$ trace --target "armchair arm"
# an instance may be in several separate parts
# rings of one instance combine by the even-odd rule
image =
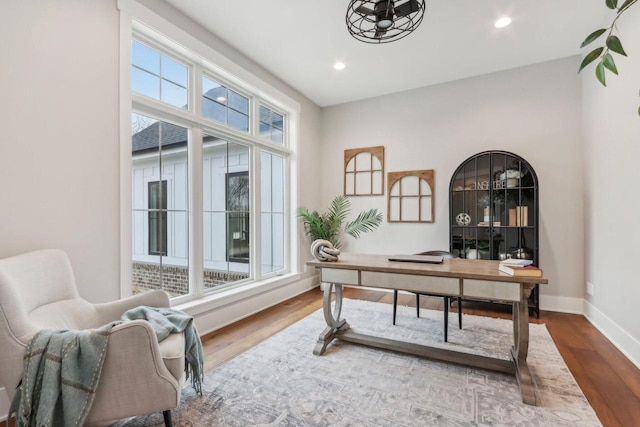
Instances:
[[[110,333],[107,351],[95,399],[87,419],[88,424],[110,421],[136,415],[173,409],[179,404],[181,380],[174,377],[164,363],[155,332],[146,320],[134,320],[114,326]]]
[[[94,304],[96,315],[96,327],[114,321],[119,320],[122,315],[128,310],[139,306],[162,307],[170,307],[169,297],[166,292],[159,290],[152,290],[119,300],[106,303]]]

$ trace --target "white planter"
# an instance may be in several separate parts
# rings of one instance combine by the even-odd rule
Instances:
[[[517,178],[509,178],[506,180],[506,184],[507,188],[513,188],[518,186],[518,183],[519,179]]]
[[[470,249],[466,254],[466,259],[478,259],[478,253],[476,249]]]

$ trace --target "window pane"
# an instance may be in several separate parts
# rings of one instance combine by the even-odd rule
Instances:
[[[235,92],[230,90],[228,93],[229,96],[228,101],[228,106],[233,109],[248,116],[248,99],[245,97],[240,95]]]
[[[249,151],[247,147],[229,142],[209,135],[204,135],[203,142],[203,231],[204,253],[204,282],[207,289],[221,286],[249,278],[250,246],[251,236],[250,231],[250,198]]]
[[[187,148],[188,132],[187,128],[156,120],[133,112],[132,117],[132,222],[132,252],[133,284],[135,293],[150,289],[161,289],[167,291],[172,297],[189,293],[188,258],[188,197]]]
[[[261,270],[262,274],[278,271],[284,268],[284,244],[285,240],[284,223],[284,159],[278,155],[262,152],[261,157],[261,237]]]
[[[266,107],[260,105],[259,110],[260,123],[259,136],[277,143],[283,144],[284,140],[283,129],[283,125],[284,117]]]
[[[136,41],[132,41],[132,64],[157,75],[160,75],[160,54],[157,52],[143,45]]]
[[[133,40],[132,47],[132,75],[131,87],[133,91],[179,108],[187,109],[188,89],[188,67],[160,54],[160,53]]]
[[[225,106],[218,103],[210,100],[206,98],[203,98],[203,115],[206,117],[222,123],[226,123],[226,112],[227,110]]]
[[[203,115],[207,118],[209,118],[239,130],[247,132],[249,129],[249,99],[243,96],[204,76],[202,80],[203,88]]]
[[[162,94],[161,100],[166,103],[183,109],[188,109],[187,100],[187,90],[180,86],[174,84],[165,80],[162,80],[162,86],[161,90]]]
[[[229,126],[242,131],[248,131],[248,116],[237,112],[229,108],[228,113],[228,122]]]
[[[188,69],[187,67],[173,60],[163,56],[161,60],[162,73],[161,74],[164,79],[168,80],[185,88],[187,87],[187,83]]]
[[[132,91],[136,92],[154,99],[159,100],[160,98],[160,79],[157,77],[145,71],[136,68],[132,68]]]

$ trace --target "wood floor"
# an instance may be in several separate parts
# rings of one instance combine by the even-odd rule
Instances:
[[[627,359],[592,325],[583,316],[542,311],[539,319],[531,317],[531,323],[545,323],[567,365],[604,426],[640,426],[640,370]],[[215,367],[243,352],[314,311],[322,307],[322,294],[319,289],[314,289],[203,337],[206,369]],[[463,313],[505,318],[511,318],[509,306],[464,302]],[[356,288],[345,288],[344,297],[392,304],[392,293]],[[442,310],[442,298],[421,297],[421,308]],[[399,305],[415,306],[415,296],[399,294]],[[450,310],[455,312],[458,308],[454,307]],[[391,306],[388,313],[391,319]]]

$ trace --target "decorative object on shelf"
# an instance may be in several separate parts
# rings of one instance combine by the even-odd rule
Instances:
[[[348,149],[344,151],[344,196],[357,196],[384,195],[384,146],[377,146],[354,149]]]
[[[328,240],[321,239],[317,239],[312,243],[311,248],[311,252],[314,257],[320,261],[327,262],[335,262],[339,260],[340,250],[335,248]]]
[[[468,226],[471,222],[471,218],[469,214],[467,213],[459,213],[456,217],[456,223],[461,226]]]
[[[509,210],[509,215],[508,224],[510,227],[514,227],[517,226],[517,212],[516,208],[512,208],[510,209]]]
[[[306,207],[298,207],[298,216],[302,218],[304,229],[306,233],[312,241],[320,239],[327,240],[332,244],[335,249],[339,249],[341,246],[340,236],[342,231],[342,225],[350,211],[350,203],[348,199],[339,194],[332,202],[328,212],[320,215],[317,211],[310,212]],[[363,233],[371,231],[378,227],[382,221],[383,215],[374,208],[367,211],[360,212],[354,221],[347,222],[343,231],[357,239]]]
[[[466,259],[478,259],[478,253],[477,249],[469,249],[466,253]]]
[[[367,43],[377,44],[391,42],[405,37],[417,28],[422,21],[425,10],[425,0],[350,0],[346,16],[346,22],[349,33],[358,40]]]
[[[618,37],[612,34],[618,18],[639,0],[624,0],[618,8],[618,0],[606,0],[605,3],[608,8],[617,11],[610,27],[596,30],[587,36],[579,48],[583,48],[597,39],[605,33],[607,33],[605,46],[599,47],[593,50],[585,56],[579,68],[579,73],[588,65],[600,57],[600,60],[595,70],[596,79],[604,86],[606,87],[605,68],[617,75],[618,71],[610,51],[623,56],[627,56]],[[638,113],[640,116],[640,107],[638,107]]]
[[[515,207],[516,213],[516,226],[520,227],[524,227],[528,226],[528,206],[517,206]]]
[[[387,176],[388,194],[388,222],[421,222],[432,223],[435,221],[434,216],[435,209],[434,204],[434,170],[427,170],[396,172],[389,172]]]
[[[506,182],[506,188],[514,188],[519,185],[519,181],[522,176],[523,175],[521,171],[514,169],[507,169],[506,171],[501,173],[499,176],[500,181]]]

